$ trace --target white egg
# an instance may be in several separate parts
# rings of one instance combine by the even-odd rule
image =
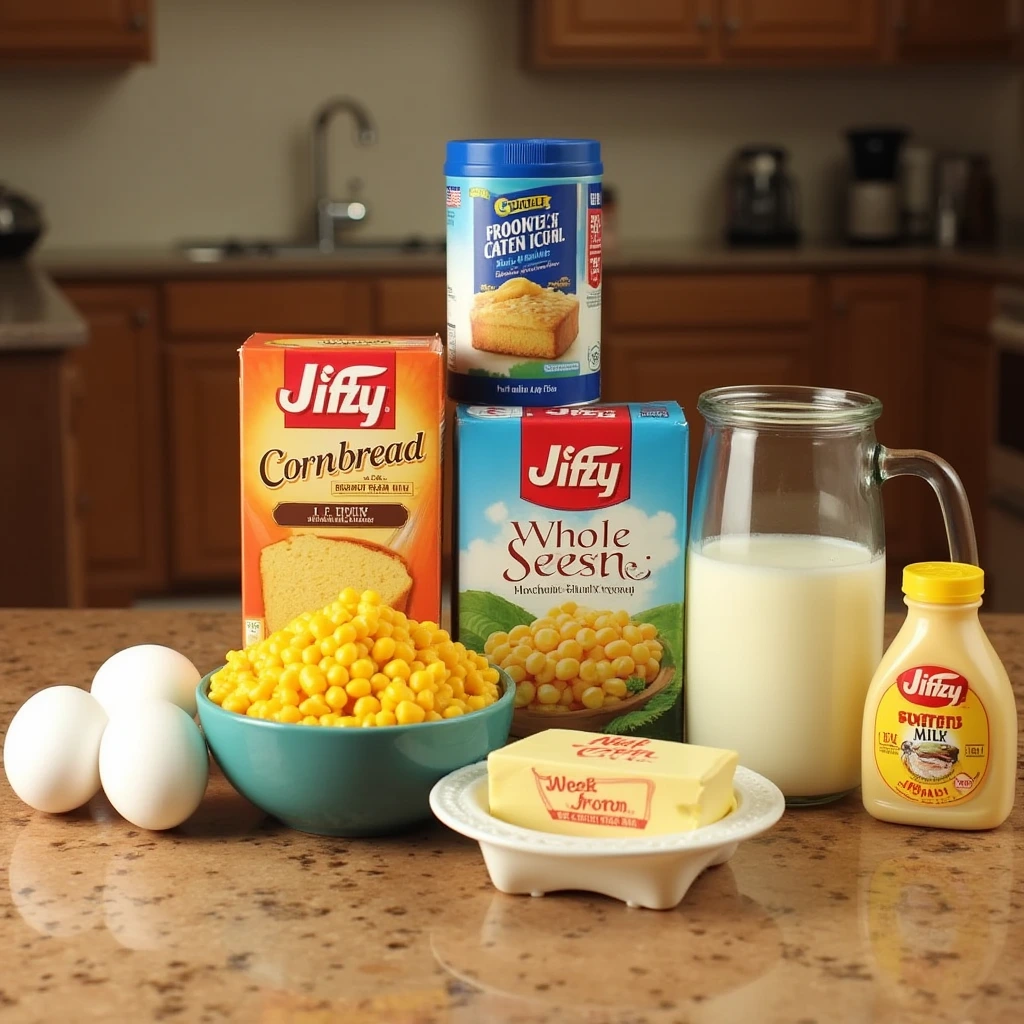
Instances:
[[[99,753],[99,774],[105,794],[119,814],[136,826],[151,830],[170,829],[184,822],[198,807],[204,795],[209,775],[209,759],[205,741],[198,727],[186,711],[167,701],[151,700],[113,713],[103,735]]]
[[[196,687],[202,677],[190,660],[176,651],[162,645],[146,644],[127,648],[111,656],[96,672],[91,685],[91,692],[110,715],[120,708],[136,705],[143,699],[155,698],[175,704],[192,716],[196,714]]]
[[[98,753],[107,718],[106,712],[93,696],[78,687],[62,685],[48,688],[36,693],[25,702],[12,719],[5,738],[3,754],[4,768],[12,789],[22,801],[37,810],[52,813],[61,813],[73,810],[88,802],[99,791]]]

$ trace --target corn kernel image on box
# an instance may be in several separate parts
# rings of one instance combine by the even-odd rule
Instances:
[[[419,620],[440,621],[441,444],[444,409],[443,354],[439,338],[369,338],[255,334],[240,349],[242,540],[242,597],[245,643],[258,641],[307,611],[326,606],[347,587],[378,590],[383,601]]]
[[[455,435],[455,539],[457,548],[453,594],[453,629],[458,639],[510,673],[517,687],[512,735],[523,736],[551,727],[682,740],[681,704],[688,428],[682,409],[674,402],[546,409],[458,406]]]

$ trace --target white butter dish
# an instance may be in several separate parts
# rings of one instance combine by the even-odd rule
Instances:
[[[478,841],[493,884],[501,892],[539,896],[551,892],[569,890],[596,892],[626,902],[629,906],[668,910],[678,905],[695,879],[705,868],[727,862],[740,842],[769,830],[783,814],[785,803],[781,791],[769,780],[741,766],[736,769],[734,787],[738,808],[719,822],[690,831],[637,838],[590,838],[541,832],[509,824],[489,814],[486,761],[459,769],[436,783],[430,795],[430,805],[437,818],[454,831]]]

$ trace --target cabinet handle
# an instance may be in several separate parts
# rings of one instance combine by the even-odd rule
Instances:
[[[724,23],[725,30],[732,35],[740,30],[740,20],[736,17],[727,17]]]
[[[145,30],[148,24],[148,20],[146,14],[138,12],[131,15],[128,22],[129,29],[134,32],[141,32]]]
[[[143,308],[136,308],[132,314],[132,320],[135,326],[142,327],[148,325],[150,321],[150,315],[149,311]]]

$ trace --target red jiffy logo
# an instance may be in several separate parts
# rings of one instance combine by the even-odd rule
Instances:
[[[521,427],[521,469],[520,494],[523,499],[546,508],[575,511],[606,508],[630,499],[631,470],[631,422],[628,408],[624,407],[590,408],[524,409]]]
[[[909,701],[921,706],[934,708],[959,705],[965,702],[969,689],[969,684],[966,678],[954,671],[938,666],[925,665],[912,668],[901,673],[896,680],[896,684],[903,697]]]
[[[344,428],[395,429],[395,352],[375,351],[370,362],[366,353],[334,350],[323,354],[290,349],[284,353],[284,386],[278,389],[276,396],[277,404],[284,414],[285,427],[322,429],[335,427]]]

